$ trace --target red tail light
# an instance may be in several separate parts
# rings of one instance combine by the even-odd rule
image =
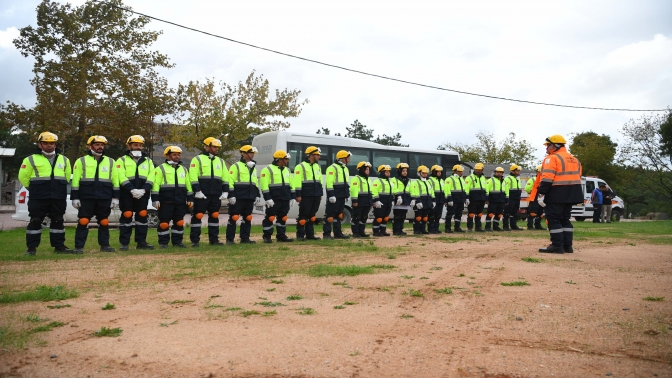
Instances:
[[[22,204],[26,203],[26,198],[27,192],[25,191],[21,191],[19,195],[18,203]]]

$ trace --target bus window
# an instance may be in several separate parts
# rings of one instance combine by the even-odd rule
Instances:
[[[303,155],[302,145],[297,143],[288,143],[288,151],[287,151],[290,155],[291,157],[288,166],[293,169],[295,167],[301,162]]]
[[[410,168],[415,173],[420,165],[425,165],[429,170],[434,165],[441,165],[441,155],[433,155],[427,154],[411,153],[409,162]]]
[[[364,149],[349,149],[348,151],[352,153],[350,162],[347,166],[348,170],[349,170],[350,174],[354,176],[358,172],[356,167],[358,163],[362,161],[369,162],[371,161],[369,151]]]
[[[402,162],[407,162],[408,156],[406,152],[402,152],[379,150],[373,150],[373,160],[372,158],[373,171],[371,176],[377,176],[377,170],[380,165],[389,165],[392,169],[392,176],[396,171],[396,165]]]

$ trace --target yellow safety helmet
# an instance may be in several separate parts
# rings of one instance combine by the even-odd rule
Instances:
[[[348,151],[343,150],[339,150],[336,155],[336,159],[342,159],[347,158],[353,155],[352,154],[352,153]]]
[[[94,135],[89,138],[87,142],[87,145],[90,145],[94,143],[103,143],[107,145],[108,144],[108,140],[103,136],[98,135]]]
[[[164,151],[164,156],[167,156],[172,153],[182,153],[182,149],[180,147],[176,146],[168,146]]]
[[[406,163],[398,163],[396,167],[399,171],[400,170],[404,168],[409,168],[409,165]]]
[[[482,163],[477,163],[476,165],[475,163],[474,170],[480,170],[484,169],[484,164]]]
[[[495,172],[502,172],[503,174],[504,170],[502,167],[496,167],[495,170]]]
[[[417,170],[418,173],[429,173],[429,169],[426,166],[422,165],[418,167]]]
[[[536,170],[537,172],[541,172],[542,166],[543,165],[537,165]]]
[[[129,145],[132,143],[139,143],[144,144],[145,142],[145,138],[140,135],[131,135],[127,140],[126,144]]]
[[[58,138],[56,134],[49,132],[43,132],[37,137],[37,142],[57,142]]]
[[[387,171],[391,171],[391,166],[387,165],[380,165],[377,171],[380,172]]]
[[[239,151],[242,153],[258,153],[258,152],[257,148],[250,145],[245,145],[241,147],[240,147]]]
[[[321,155],[321,149],[318,147],[314,146],[310,146],[305,150],[305,154],[310,155]]]
[[[463,165],[462,167],[460,164],[457,164],[452,167],[453,172],[454,171],[460,171],[460,172],[464,171]]]
[[[358,170],[363,167],[365,166],[371,168],[372,166],[370,162],[361,161],[363,162],[359,162],[356,167],[357,169]]]
[[[545,139],[544,145],[555,144],[563,144],[563,145],[567,143],[564,137],[558,134],[555,134]]]
[[[439,165],[434,165],[431,167],[431,171],[443,171],[443,167]]]
[[[222,145],[221,141],[219,139],[212,137],[207,137],[203,142],[204,145],[206,146],[210,146],[221,147]]]
[[[273,158],[276,159],[289,159],[291,156],[286,151],[282,150],[278,150],[273,154]]]
[[[521,170],[521,167],[519,165],[515,164],[513,164],[512,166],[511,164],[510,171]]]

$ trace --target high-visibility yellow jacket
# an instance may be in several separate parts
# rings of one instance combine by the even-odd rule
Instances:
[[[468,196],[471,201],[488,201],[488,191],[486,185],[486,179],[482,174],[480,177],[472,173],[472,174],[465,178],[465,190]]]
[[[535,176],[527,180],[525,187],[525,191],[529,194],[530,194],[535,184],[537,177]]]
[[[78,159],[74,162],[71,195],[71,199],[106,199],[119,198],[119,184],[117,171],[113,159],[104,155],[97,159],[89,153],[89,154]]]
[[[412,180],[408,178],[404,178],[400,176],[396,177],[390,179],[394,185],[395,191],[395,196],[402,196],[402,206],[408,206],[412,200],[411,195],[411,184]]]
[[[373,202],[380,201],[385,204],[393,200],[396,190],[393,179],[391,178],[380,177],[373,180],[372,187]]]
[[[153,186],[153,177],[155,166],[153,162],[145,152],[137,161],[130,155],[130,150],[115,162],[118,178],[120,184],[122,196],[131,196],[130,191],[134,189],[145,189],[147,198]]]
[[[266,167],[261,170],[260,185],[264,200],[274,199],[272,200],[288,200],[295,199],[295,192],[290,175],[291,170],[287,167],[279,167],[274,163]]]
[[[446,198],[446,202],[463,202],[467,199],[466,185],[463,177],[456,174],[454,174],[446,179],[444,189],[444,193]]]
[[[504,180],[502,177],[501,179],[494,176],[487,180],[487,183],[488,201],[492,203],[503,203],[507,202],[508,195],[508,191],[504,184]]]
[[[62,200],[67,198],[67,185],[70,181],[71,173],[71,166],[68,158],[58,153],[54,157],[53,164],[40,152],[29,156],[24,159],[19,171],[19,179],[23,186],[29,190],[31,199],[57,199]]]
[[[521,195],[522,191],[520,177],[510,175],[505,178],[504,183],[506,189],[508,193],[508,197],[510,201],[518,201],[521,199]]]
[[[370,178],[361,176],[358,174],[351,179],[350,186],[350,195],[352,203],[358,206],[370,206],[373,204],[372,185]]]
[[[159,201],[163,203],[171,203],[182,204],[188,202],[193,202],[193,195],[191,183],[188,170],[181,164],[169,164],[167,160],[163,163],[155,168],[154,173],[153,186],[151,196],[153,201]]]
[[[431,183],[429,179],[425,180],[419,179],[413,179],[410,184],[411,188],[410,192],[413,199],[416,200],[416,203],[421,202],[423,203],[423,209],[430,209],[432,206],[432,202],[436,201],[435,200],[434,195],[434,190]]]
[[[327,197],[346,198],[350,197],[348,180],[349,182],[349,171],[346,165],[336,162],[328,167],[326,170],[326,187]]]
[[[224,160],[216,156],[210,157],[210,154],[204,152],[194,157],[191,161],[189,170],[191,185],[195,193],[200,191],[207,196],[219,196],[224,192],[229,192],[229,185],[230,181],[228,175],[229,171],[226,166]]]
[[[229,198],[234,197],[238,199],[244,199],[253,200],[260,196],[259,189],[259,185],[256,167],[249,168],[244,161],[239,161],[229,167]]]
[[[298,197],[307,196],[321,197],[323,195],[322,176],[322,172],[319,163],[312,164],[306,161],[304,161],[295,167],[293,180],[297,198]]]
[[[434,190],[434,195],[437,206],[443,204],[445,200],[445,193],[444,188],[445,184],[443,180],[440,178],[435,176],[431,176],[429,179]]]

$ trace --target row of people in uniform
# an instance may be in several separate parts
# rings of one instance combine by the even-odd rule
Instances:
[[[452,176],[442,180],[442,167],[419,167],[416,178],[410,178],[408,163],[398,163],[394,177],[389,165],[378,166],[379,178],[370,179],[372,165],[367,162],[358,162],[356,175],[351,179],[348,167],[352,154],[347,151],[338,151],[335,163],[327,167],[324,181],[319,163],[321,150],[314,146],[306,148],[304,159],[291,174],[288,166],[290,155],[284,151],[275,151],[273,163],[257,174],[254,158],[257,149],[248,145],[240,147],[240,160],[228,168],[223,159],[217,156],[222,143],[212,136],[203,140],[204,150],[186,166],[181,161],[182,150],[174,145],[164,150],[165,162],[157,167],[143,150],[145,142],[141,135],[133,135],[127,139],[128,151],[116,161],[105,155],[106,138],[99,135],[90,137],[87,142],[88,152],[71,166],[69,160],[55,147],[59,137],[48,131],[38,136],[38,151],[24,160],[18,177],[30,193],[28,207],[30,219],[26,232],[27,254],[34,255],[40,243],[43,219],[47,216],[51,218],[50,240],[57,253],[81,253],[88,237],[89,222],[94,215],[99,227],[98,242],[103,252],[113,252],[109,239],[109,218],[111,209],[118,206],[121,212],[119,240],[122,250],[128,250],[133,229],[138,249],[154,249],[147,241],[147,206],[150,195],[154,207],[158,209],[158,239],[160,247],[174,246],[183,247],[184,217],[193,205],[189,238],[193,247],[199,247],[204,216],[207,212],[208,241],[212,245],[223,245],[219,238],[219,211],[222,200],[228,199],[229,211],[225,242],[233,245],[239,219],[241,243],[252,243],[250,232],[254,204],[262,197],[267,207],[262,225],[264,242],[270,242],[275,229],[278,242],[292,242],[286,232],[287,213],[296,202],[299,207],[296,236],[298,240],[316,240],[314,226],[325,184],[328,197],[322,234],[325,239],[345,239],[341,224],[347,198],[352,200],[352,237],[366,237],[366,224],[371,206],[374,213],[373,236],[389,236],[387,225],[392,213],[393,235],[405,235],[403,227],[407,211],[414,210],[414,234],[438,233],[443,206],[447,209],[446,232],[464,232],[460,226],[464,205],[468,208],[467,229],[479,231],[498,230],[503,217],[503,230],[519,229],[514,220],[521,200],[520,167],[513,164],[508,177],[502,178],[503,168],[497,168],[494,177],[485,180],[482,163],[476,164],[473,175],[463,178],[463,167],[455,164]],[[66,247],[63,219],[71,174],[71,200],[78,213],[74,250]],[[487,202],[489,210],[484,229],[481,222],[482,211]]]

